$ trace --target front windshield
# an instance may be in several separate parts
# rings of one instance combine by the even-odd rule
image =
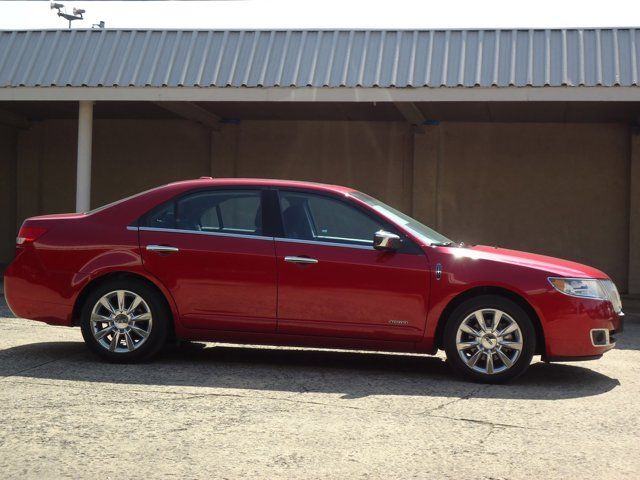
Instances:
[[[448,245],[453,243],[451,240],[425,225],[407,215],[380,201],[368,195],[358,191],[353,191],[350,195],[364,202],[370,206],[383,216],[392,222],[401,226],[415,235],[426,243],[432,245]]]

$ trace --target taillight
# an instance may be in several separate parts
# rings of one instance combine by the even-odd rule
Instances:
[[[37,238],[41,237],[45,232],[46,234],[47,228],[42,227],[21,226],[20,230],[16,239],[16,245],[22,245],[28,243],[34,242]]]

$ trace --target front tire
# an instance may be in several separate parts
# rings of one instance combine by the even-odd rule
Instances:
[[[513,301],[497,295],[482,295],[468,300],[457,307],[450,316],[445,327],[443,340],[448,362],[457,373],[470,380],[485,383],[501,383],[512,380],[523,374],[529,366],[536,348],[536,336],[532,321],[526,311]]]
[[[96,287],[88,296],[81,310],[81,331],[86,344],[94,353],[111,362],[120,363],[134,363],[146,360],[158,353],[165,343],[169,332],[170,313],[162,296],[153,288],[140,280],[109,280]]]

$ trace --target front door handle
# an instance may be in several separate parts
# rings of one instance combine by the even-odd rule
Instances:
[[[165,245],[147,245],[146,248],[147,251],[161,252],[168,253],[172,253],[179,252],[179,248],[171,246]]]
[[[319,260],[312,258],[308,257],[296,256],[285,256],[284,258],[285,262],[293,263],[306,264],[317,264]]]

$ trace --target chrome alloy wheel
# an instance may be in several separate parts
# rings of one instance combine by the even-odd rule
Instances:
[[[503,372],[513,366],[520,356],[523,346],[523,336],[519,326],[514,319],[505,312],[495,309],[488,308],[475,311],[469,315],[463,320],[458,328],[456,336],[456,346],[461,359],[471,369],[478,372],[491,375]]]
[[[152,328],[152,315],[149,307],[142,297],[135,293],[125,290],[116,290],[103,295],[93,307],[90,320],[91,331],[96,341],[104,348],[112,352],[121,353],[134,351],[142,345],[148,338]]]

